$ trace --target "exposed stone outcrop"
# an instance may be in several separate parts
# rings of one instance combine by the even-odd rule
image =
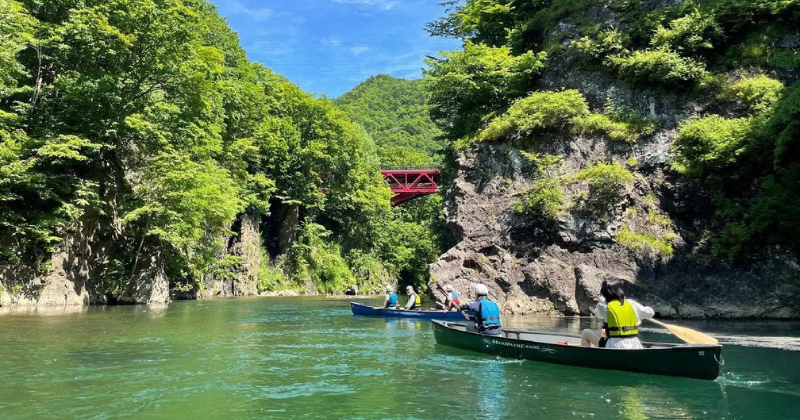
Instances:
[[[96,289],[90,277],[98,257],[104,250],[95,247],[93,241],[97,228],[93,223],[77,222],[73,228],[71,233],[63,243],[59,252],[54,253],[48,263],[52,268],[43,274],[23,264],[0,268],[0,282],[4,290],[0,299],[0,306],[26,306],[49,307],[80,305],[87,305],[97,299]]]
[[[565,167],[574,172],[596,160],[624,161],[628,153],[650,158],[650,163],[640,165],[634,185],[621,193],[619,204],[601,221],[594,220],[575,206],[563,212],[554,226],[544,227],[519,218],[512,209],[513,203],[530,188],[530,173],[521,154],[508,143],[480,144],[458,156],[456,177],[449,193],[446,210],[449,233],[457,245],[429,266],[431,294],[439,293],[434,283],[451,283],[464,294],[471,295],[473,283],[485,283],[506,314],[590,315],[604,279],[622,279],[630,285],[629,294],[652,306],[663,316],[684,317],[749,317],[790,318],[800,316],[800,267],[792,256],[777,252],[759,262],[743,267],[734,267],[700,258],[683,241],[683,230],[674,222],[649,229],[662,229],[674,235],[675,255],[660,255],[654,252],[630,250],[616,241],[620,226],[648,223],[642,209],[684,220],[692,220],[697,209],[697,192],[670,179],[661,171],[671,132],[661,132],[652,139],[625,150],[600,140],[576,137],[549,143],[546,152],[563,154]],[[580,194],[576,189],[567,194]]]
[[[49,258],[49,269],[34,270],[29,263],[0,267],[0,306],[11,306],[49,308],[101,304],[107,303],[109,298],[120,303],[169,303],[169,282],[166,277],[164,256],[159,252],[148,252],[145,248],[138,261],[134,275],[123,278],[120,296],[107,296],[104,266],[115,252],[119,251],[113,239],[105,238],[99,222],[91,218],[85,218],[75,222],[67,234],[58,251]]]
[[[205,293],[197,296],[203,298],[233,296],[252,296],[258,294],[258,275],[262,260],[260,220],[258,216],[250,214],[240,215],[234,226],[234,236],[229,238],[227,251],[226,255],[239,260],[234,266],[225,268],[220,272],[213,272],[204,279]]]
[[[485,283],[506,313],[588,315],[593,308],[603,279],[621,279],[629,285],[629,294],[654,307],[661,315],[680,317],[757,317],[783,318],[800,317],[800,267],[795,256],[777,249],[765,250],[751,261],[737,265],[705,257],[700,233],[710,226],[712,197],[697,183],[685,180],[669,170],[678,125],[686,119],[720,111],[722,107],[714,95],[703,98],[679,89],[659,89],[632,85],[599,68],[582,63],[579,55],[564,53],[551,55],[536,90],[578,89],[593,110],[604,108],[607,103],[657,121],[658,131],[632,144],[599,135],[584,136],[571,133],[569,129],[550,128],[529,136],[477,143],[456,153],[455,176],[446,200],[447,226],[451,241],[457,245],[429,266],[431,294],[441,294],[433,283],[451,283],[464,295],[472,294],[473,283]],[[513,210],[514,204],[533,190],[535,179],[544,177],[537,164],[523,152],[562,157],[561,164],[546,176],[563,188],[564,204],[555,218],[532,218]],[[592,190],[574,175],[598,162],[612,163],[633,173],[634,181],[625,184],[600,212],[591,209]],[[570,43],[584,36],[581,26],[567,15],[549,35],[551,41],[559,40],[567,52]],[[593,6],[587,12],[594,23],[605,28],[625,28],[618,12],[609,7]],[[682,0],[647,0],[644,7],[656,9]],[[800,36],[788,35],[780,42],[793,48],[800,44]],[[785,72],[778,75],[785,81],[798,80],[798,75]],[[620,240],[621,231],[628,234],[628,242]]]
[[[164,255],[160,252],[147,250],[142,253],[137,264],[136,271],[128,283],[122,296],[118,298],[119,302],[135,304],[164,304],[170,302],[169,280],[166,275]]]

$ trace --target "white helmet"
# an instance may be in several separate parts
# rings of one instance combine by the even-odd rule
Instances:
[[[410,285],[409,284],[406,288],[406,291],[413,291],[413,287]]]
[[[451,284],[447,284],[447,286],[446,284],[444,288],[445,290],[445,291],[449,292],[453,291],[453,286]]]
[[[483,284],[477,284],[475,287],[476,294],[479,296],[487,296],[488,294],[488,287]]]
[[[389,285],[386,285],[385,288],[386,292],[392,292],[393,288]]]

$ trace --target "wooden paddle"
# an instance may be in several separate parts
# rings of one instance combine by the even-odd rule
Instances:
[[[664,323],[651,318],[646,319],[669,330],[673,334],[687,343],[692,344],[700,344],[719,345],[718,340],[708,335],[692,329],[688,328]]]

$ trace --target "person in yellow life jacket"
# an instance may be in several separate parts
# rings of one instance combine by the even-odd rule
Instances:
[[[409,297],[408,301],[404,309],[406,310],[419,309],[421,306],[421,301],[420,297],[414,290],[413,286],[409,285],[406,289],[406,292]]]
[[[599,347],[619,349],[643,349],[638,337],[638,328],[642,320],[653,317],[654,310],[631,299],[626,299],[623,288],[623,281],[619,280],[603,281],[600,292],[605,301],[599,301],[595,309],[595,316],[604,321],[602,336],[589,328],[583,331],[581,345],[587,347],[594,345]]]

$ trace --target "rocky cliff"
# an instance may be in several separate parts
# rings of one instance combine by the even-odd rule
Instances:
[[[47,263],[36,269],[21,264],[0,266],[0,307],[19,307],[42,308],[81,306],[93,304],[165,304],[174,299],[187,299],[235,296],[251,296],[257,294],[258,272],[262,259],[260,220],[256,216],[245,214],[239,217],[231,228],[228,246],[220,259],[233,261],[229,265],[214,271],[203,280],[203,286],[185,289],[180,278],[170,278],[167,274],[167,259],[159,249],[143,243],[136,246],[137,254],[119,258],[123,253],[131,251],[114,239],[113,229],[108,229],[109,222],[88,217],[76,223],[69,231],[58,252],[52,254]],[[129,267],[117,266],[119,260],[135,262]]]
[[[651,305],[663,316],[677,317],[772,318],[797,318],[800,314],[800,267],[793,257],[775,250],[762,260],[745,266],[733,266],[694,255],[680,237],[681,229],[674,225],[655,228],[677,232],[675,255],[663,256],[651,248],[631,249],[616,241],[621,227],[631,224],[649,225],[648,216],[654,211],[668,215],[682,209],[677,202],[689,186],[672,184],[662,171],[665,148],[657,141],[640,145],[638,153],[644,163],[636,172],[637,178],[634,186],[622,192],[623,197],[610,220],[599,224],[578,210],[564,212],[553,231],[527,223],[514,213],[512,206],[530,186],[530,169],[521,153],[511,146],[484,145],[459,154],[456,180],[448,194],[447,215],[449,230],[458,244],[429,267],[431,279],[429,290],[436,290],[435,284],[451,283],[459,290],[470,295],[473,283],[486,283],[493,297],[500,302],[506,314],[589,315],[599,295],[600,283],[606,279],[622,279],[630,284],[629,295]],[[597,139],[573,138],[562,145],[566,160],[579,167],[598,155],[621,160],[627,157]]]
[[[448,228],[455,246],[429,267],[432,294],[437,294],[435,284],[452,283],[459,290],[472,295],[473,283],[486,283],[493,297],[501,303],[505,314],[590,315],[604,279],[621,279],[629,284],[628,294],[654,307],[663,317],[796,318],[800,315],[800,268],[795,254],[774,246],[735,261],[712,257],[704,249],[707,240],[698,233],[711,224],[711,193],[699,183],[681,176],[671,169],[677,132],[682,122],[714,112],[735,115],[738,110],[724,107],[714,96],[678,89],[635,87],[602,70],[583,65],[572,54],[553,55],[535,90],[562,93],[565,89],[578,91],[593,110],[612,104],[652,120],[655,128],[635,141],[616,141],[608,135],[581,134],[561,126],[534,137],[507,137],[494,141],[478,141],[456,152],[455,174],[446,205]],[[558,205],[549,217],[532,217],[520,203],[535,192],[546,198],[547,189],[558,189]],[[605,185],[593,184],[589,172],[599,164],[610,171],[629,173],[630,179]],[[582,34],[568,17],[556,25],[564,50]],[[614,26],[616,17],[608,8],[596,7],[588,12],[599,25]],[[797,81],[797,73],[785,72],[780,76],[787,85]],[[600,188],[606,188],[604,202],[598,202]],[[557,158],[549,164],[542,164],[544,157]],[[549,185],[543,179],[555,180]]]

